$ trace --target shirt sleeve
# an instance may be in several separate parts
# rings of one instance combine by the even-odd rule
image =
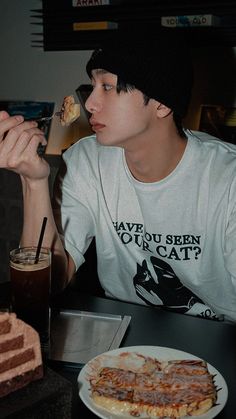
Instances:
[[[233,299],[235,303],[236,295],[236,180],[234,179],[231,185],[229,193],[228,213],[227,216],[227,223],[225,231],[225,247],[224,245],[225,252],[224,256],[225,262],[225,270],[229,273],[231,280],[231,284],[233,291],[232,299]]]
[[[94,184],[89,167],[88,160],[86,163],[79,153],[70,151],[63,156],[63,162],[58,174],[55,184],[53,204],[54,214],[55,219],[59,233],[65,248],[72,258],[75,264],[76,271],[84,261],[84,254],[92,240],[95,234],[94,210],[96,205],[96,199],[94,199],[95,189]]]

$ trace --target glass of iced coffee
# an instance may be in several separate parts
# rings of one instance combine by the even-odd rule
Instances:
[[[51,272],[51,254],[50,249],[41,247],[39,254],[36,247],[23,247],[15,249],[10,252],[10,274],[12,294],[12,309],[17,315],[21,319],[32,326],[38,331],[42,345],[42,348],[46,348],[49,344],[50,326],[50,306],[49,302],[50,296]]]

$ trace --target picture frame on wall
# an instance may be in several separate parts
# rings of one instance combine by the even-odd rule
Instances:
[[[222,105],[217,105],[202,104],[201,107],[199,127],[199,130],[207,133],[227,142],[236,144],[236,107],[229,107]]]

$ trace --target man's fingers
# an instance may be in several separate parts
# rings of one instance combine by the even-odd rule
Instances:
[[[9,131],[14,128],[18,126],[23,123],[24,119],[23,116],[19,115],[13,117],[9,116],[7,112],[3,111],[1,112],[0,113],[0,141],[1,141],[7,136]]]
[[[0,111],[0,121],[2,121],[8,118],[9,116],[9,114],[5,111]]]
[[[8,153],[13,151],[14,149],[14,152],[19,153],[23,152],[26,148],[30,146],[31,150],[37,149],[38,144],[41,143],[45,146],[47,144],[46,140],[42,132],[39,128],[35,127],[30,128],[19,132],[18,127],[12,130],[11,135],[9,134],[7,141],[4,142],[4,149],[5,153]]]
[[[11,117],[4,121],[0,122],[0,137],[2,133],[3,134],[2,139],[2,141],[4,137],[4,143],[9,142],[10,142],[12,147],[14,144],[24,131],[26,131],[32,128],[37,127],[37,123],[34,121],[26,121],[22,122],[22,117],[17,118],[19,117],[15,116],[17,117],[11,118]]]

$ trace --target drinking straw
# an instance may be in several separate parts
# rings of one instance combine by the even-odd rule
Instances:
[[[41,247],[43,239],[44,234],[47,221],[47,217],[44,217],[43,220],[41,228],[41,230],[38,243],[37,248],[35,259],[35,262],[33,263],[37,264],[39,260],[40,250],[41,252]]]

